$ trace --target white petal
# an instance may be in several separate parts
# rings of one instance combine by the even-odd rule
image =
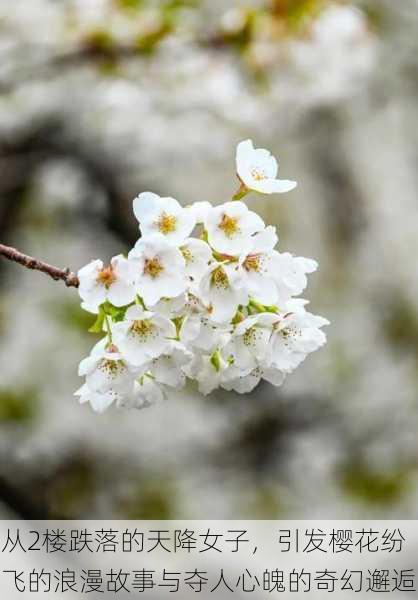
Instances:
[[[273,385],[278,386],[282,385],[283,382],[285,378],[285,374],[279,370],[278,369],[270,368],[264,368],[263,371],[263,379],[264,379]]]
[[[133,286],[127,282],[119,279],[111,285],[106,296],[111,304],[117,307],[125,306],[130,303],[134,301],[136,296],[136,292]]]
[[[261,180],[258,182],[256,182],[256,187],[253,188],[260,192],[266,194],[279,193],[285,193],[290,191],[297,187],[297,182],[288,180],[265,179],[267,180]]]
[[[94,411],[99,413],[103,413],[114,401],[118,395],[109,391],[105,393],[98,393],[92,392],[88,395],[88,399]]]
[[[196,223],[204,223],[209,213],[213,208],[213,207],[209,202],[205,201],[199,201],[190,206],[185,207],[185,209],[190,211],[193,213]]]
[[[274,248],[278,242],[278,238],[276,228],[272,226],[269,226],[255,234],[252,238],[252,248],[251,253],[257,254],[259,253],[268,252],[274,249]]]
[[[241,394],[250,392],[257,386],[261,379],[260,375],[256,369],[247,375],[242,376],[223,383],[222,384],[223,388],[229,391],[233,390]]]
[[[144,192],[140,194],[134,199],[133,204],[133,211],[135,216],[141,225],[141,221],[146,220],[152,219],[155,214],[158,213],[161,204],[160,200],[161,200],[160,196],[154,193],[150,192]]]
[[[94,283],[94,285],[88,288],[79,287],[79,294],[85,304],[90,307],[97,309],[100,305],[106,301],[107,293],[105,286],[98,283]]]
[[[205,272],[209,263],[212,258],[212,251],[209,245],[202,240],[191,238],[186,240],[181,249],[185,260],[185,266],[187,274],[192,277],[194,281],[199,281]]]
[[[96,366],[98,361],[96,357],[92,356],[89,356],[85,358],[79,363],[78,374],[80,376],[84,376],[88,374],[94,370]]]
[[[241,162],[245,160],[249,160],[253,153],[254,149],[253,143],[251,139],[246,140],[242,141],[237,145],[236,154],[237,167],[237,171],[239,174],[239,169]]]
[[[90,282],[89,281],[96,278],[97,274],[103,267],[103,263],[101,260],[97,259],[92,261],[80,269],[77,274],[80,280],[80,284],[84,284],[84,281]]]

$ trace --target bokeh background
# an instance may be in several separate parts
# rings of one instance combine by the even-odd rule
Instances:
[[[92,318],[80,310],[76,291],[4,260],[0,261],[0,515],[39,518],[418,518],[418,215],[416,195],[418,152],[418,5],[416,0],[373,0],[339,2],[330,0],[159,0],[0,0],[0,239],[42,259],[75,270],[97,256],[106,259],[129,248],[139,235],[130,205],[136,194],[147,189],[190,203],[197,200],[226,201],[235,190],[234,157],[236,142],[249,137],[278,155],[282,177],[299,181],[297,190],[284,196],[249,197],[248,204],[279,229],[280,249],[315,258],[321,263],[306,292],[313,311],[331,319],[326,347],[309,358],[279,389],[263,384],[247,397],[221,391],[203,399],[192,388],[171,396],[165,404],[138,412],[110,410],[100,417],[72,397],[79,384],[76,365],[95,342],[95,336],[86,332]]]

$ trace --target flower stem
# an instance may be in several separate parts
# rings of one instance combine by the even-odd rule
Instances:
[[[141,297],[138,295],[136,295],[135,300],[136,305],[141,308],[141,309],[146,310],[146,307],[143,301],[142,297]]]
[[[240,185],[240,186],[236,192],[232,197],[232,199],[233,201],[240,200],[249,193],[250,190],[247,187],[242,181]]]
[[[111,328],[109,317],[105,312],[104,318],[105,318],[107,333],[110,345],[111,344],[113,343]]]

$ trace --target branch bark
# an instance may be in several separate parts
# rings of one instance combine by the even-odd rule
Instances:
[[[0,255],[29,269],[37,270],[46,274],[55,280],[62,280],[67,287],[79,287],[79,280],[76,274],[68,269],[60,269],[38,259],[23,253],[12,247],[0,244]]]

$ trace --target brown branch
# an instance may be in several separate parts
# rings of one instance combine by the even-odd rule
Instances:
[[[79,287],[79,280],[76,274],[72,272],[68,268],[64,270],[53,266],[28,255],[22,253],[15,248],[0,244],[0,255],[29,269],[40,271],[48,275],[55,280],[62,280],[67,287]]]

